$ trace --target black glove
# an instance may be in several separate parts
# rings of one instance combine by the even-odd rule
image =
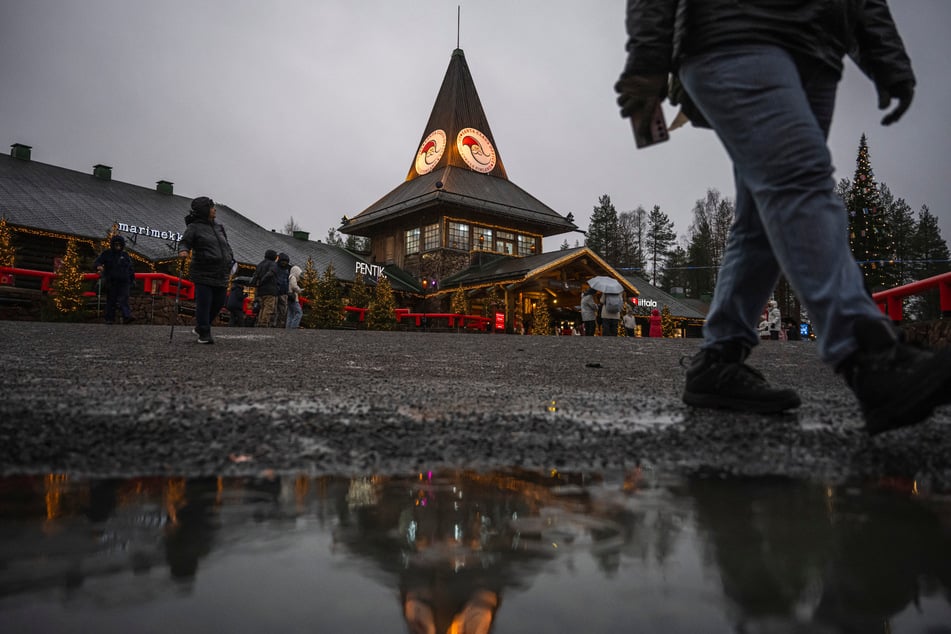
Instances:
[[[877,86],[878,98],[878,108],[881,110],[888,108],[893,98],[898,100],[898,105],[882,119],[881,123],[886,126],[898,121],[910,106],[914,95],[914,83],[906,81],[892,85],[886,88]]]
[[[619,95],[617,102],[621,109],[622,118],[628,118],[637,113],[652,112],[657,102],[667,97],[667,86],[668,82],[666,74],[658,75],[632,75],[622,76],[615,85],[615,90]]]

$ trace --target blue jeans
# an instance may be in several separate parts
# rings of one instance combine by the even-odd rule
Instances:
[[[297,329],[300,324],[302,316],[302,308],[298,300],[292,300],[288,299],[286,326],[287,329]]]
[[[807,310],[817,332],[820,357],[835,367],[858,348],[852,332],[855,321],[863,318],[886,319],[865,290],[863,276],[850,251],[847,233],[847,216],[841,199],[834,193],[833,168],[826,140],[832,117],[839,76],[830,67],[798,62],[785,50],[771,45],[742,45],[713,51],[685,60],[679,74],[686,91],[715,130],[733,162],[736,190],[735,215],[704,331],[704,348],[727,342],[740,342],[751,347],[759,343],[755,327],[782,271]]]
[[[212,322],[225,304],[227,293],[227,287],[210,286],[196,283],[194,286],[195,290],[195,306],[196,330],[200,336],[210,335]]]

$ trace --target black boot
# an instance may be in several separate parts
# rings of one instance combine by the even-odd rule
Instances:
[[[795,408],[802,404],[795,390],[772,388],[761,373],[743,362],[749,354],[749,348],[738,343],[727,343],[703,349],[693,357],[687,369],[683,402],[694,407],[722,408],[755,413],[776,413]]]
[[[856,322],[853,333],[860,348],[836,369],[844,378],[857,397],[866,422],[866,429],[871,436],[890,430],[913,425],[925,420],[939,404],[951,403],[951,349],[929,350],[903,343],[889,323],[883,320],[866,319]]]

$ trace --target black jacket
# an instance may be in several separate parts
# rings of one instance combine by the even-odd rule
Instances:
[[[231,269],[234,262],[232,250],[228,242],[223,225],[212,221],[202,219],[190,222],[180,242],[180,250],[190,250],[192,254],[192,259],[189,271],[191,280],[196,283],[211,286],[227,286],[231,273]]]
[[[115,285],[130,285],[134,280],[134,267],[130,256],[123,250],[116,250],[111,248],[102,252],[97,258],[94,263],[94,269],[103,266],[104,270],[101,276],[110,284]]]
[[[623,75],[654,75],[675,72],[683,59],[721,46],[754,43],[765,43],[780,46],[795,54],[824,64],[841,73],[844,55],[849,54],[879,88],[884,89],[900,84],[915,81],[910,62],[885,0],[628,0],[626,22],[629,39],[627,45],[628,59]]]
[[[274,296],[278,295],[278,269],[276,261],[266,258],[257,265],[250,284],[255,287],[257,296]]]

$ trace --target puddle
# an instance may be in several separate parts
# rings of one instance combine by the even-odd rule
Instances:
[[[78,479],[60,475],[0,478],[0,632],[433,632],[438,633],[615,632],[714,633],[951,632],[951,498],[919,494],[914,482],[891,481],[867,487],[833,488],[811,483],[769,480],[662,480],[647,472],[569,474],[510,470],[484,473],[465,471],[358,477],[205,478]]]

